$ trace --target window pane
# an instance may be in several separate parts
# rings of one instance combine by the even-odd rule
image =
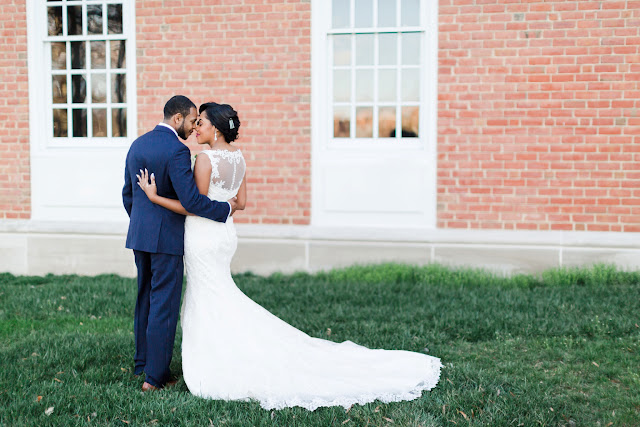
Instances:
[[[85,42],[83,41],[81,42],[70,42],[71,48],[71,61],[72,69],[83,69],[86,67],[86,63]]]
[[[379,34],[379,65],[395,65],[397,62],[397,34],[393,33],[389,34]]]
[[[110,64],[111,68],[116,69],[126,68],[125,40],[110,40],[111,55],[110,56],[111,62]]]
[[[380,138],[395,137],[396,119],[396,107],[380,107],[379,110],[378,122],[379,122],[378,135]]]
[[[355,0],[355,27],[373,27],[373,4],[372,0]]]
[[[378,0],[378,27],[396,27],[396,0]]]
[[[62,18],[62,7],[47,7],[48,15],[48,36],[59,36],[63,35]]]
[[[108,30],[109,34],[122,34],[122,4],[111,4],[107,6],[108,8]]]
[[[402,108],[402,137],[419,137],[419,106],[412,106],[406,107],[406,106]]]
[[[52,78],[52,97],[53,103],[67,103],[67,80],[66,75],[53,75]]]
[[[107,137],[107,109],[93,109],[92,114],[92,137]]]
[[[373,65],[374,61],[374,34],[356,34],[356,65]]]
[[[349,102],[351,93],[351,74],[350,70],[335,70],[333,77],[334,98],[334,102]]]
[[[80,75],[72,75],[72,103],[84,103],[86,100],[86,81],[84,76]]]
[[[402,102],[420,102],[420,69],[403,69],[402,72]]]
[[[402,65],[416,65],[420,64],[420,43],[421,37],[419,33],[410,33],[402,35]]]
[[[102,5],[87,5],[87,18],[88,34],[92,35],[99,34],[103,34],[103,28]]]
[[[350,108],[341,106],[341,107],[336,106],[334,109],[334,138],[350,138]]]
[[[122,103],[126,102],[126,81],[125,74],[115,74],[111,76],[111,103]]]
[[[351,64],[351,36],[347,35],[335,35],[334,38],[333,49],[334,61],[334,65],[342,66]]]
[[[66,69],[66,42],[55,42],[51,44],[51,52],[52,70],[62,70]]]
[[[68,35],[82,35],[82,6],[67,6],[67,17]]]
[[[91,78],[92,80],[92,89],[91,87],[92,95],[92,103],[106,103],[106,90],[107,92],[106,83],[106,74],[93,74]]]
[[[350,0],[333,0],[332,5],[332,22],[333,28],[346,28],[350,26]]]
[[[105,54],[106,42],[104,41],[91,41],[90,44],[91,66],[92,69],[106,69],[106,52]]]
[[[356,70],[356,102],[369,102],[373,101],[373,70]]]
[[[381,102],[392,102],[396,101],[396,75],[397,77],[396,70],[379,70],[378,90],[379,100]]]
[[[112,111],[112,137],[127,137],[126,126],[126,109],[120,108],[113,108]]]
[[[53,131],[54,137],[67,137],[68,135],[67,128],[68,130],[67,117],[67,109],[53,109]]]
[[[401,26],[420,26],[420,9],[419,4],[420,0],[402,0],[401,9]]]
[[[87,137],[87,109],[73,109],[72,112],[73,134],[73,137]]]
[[[373,107],[358,107],[356,110],[356,138],[369,138],[373,137]]]

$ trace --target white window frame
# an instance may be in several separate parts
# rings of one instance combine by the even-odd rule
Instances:
[[[31,149],[41,152],[64,148],[117,148],[128,147],[137,135],[137,124],[135,34],[135,2],[126,0],[119,2],[112,0],[58,0],[50,2],[37,2],[29,0],[27,4],[29,74],[30,94],[30,119]],[[68,122],[67,137],[53,137],[53,128],[52,75],[57,74],[107,74],[107,96],[106,109],[110,112],[110,107],[126,107],[127,121],[127,137],[72,137],[71,114],[67,117]],[[67,69],[60,72],[52,71],[50,43],[60,41],[86,41],[119,40],[125,37],[126,85],[126,104],[111,103],[111,72],[109,57],[110,50],[106,49],[106,68],[92,70],[89,47],[85,48],[86,60],[86,68],[82,70],[70,70],[71,54],[67,51]],[[48,36],[47,31],[47,7],[82,5],[85,18],[87,4],[106,5],[113,4],[122,4],[123,12],[123,34],[113,34],[70,36]],[[71,104],[72,88],[69,77],[67,87],[67,96],[71,111],[74,107],[87,109],[87,136],[92,132],[92,115],[87,107],[89,103]],[[112,115],[107,113],[107,135],[111,135],[112,123]],[[91,95],[91,88],[88,80],[86,93],[88,99]],[[83,34],[86,34],[87,19],[83,19]],[[103,15],[103,26],[107,26],[107,17]],[[67,21],[63,18],[63,28],[66,28]]]
[[[386,156],[395,156],[403,152],[408,156],[413,155],[423,157],[430,168],[425,175],[427,194],[418,194],[429,206],[420,222],[420,227],[434,229],[437,221],[437,109],[438,59],[438,2],[434,0],[420,0],[420,27],[403,27],[401,31],[422,32],[423,36],[421,47],[421,64],[419,138],[333,138],[332,43],[331,34],[353,33],[364,29],[354,29],[336,30],[332,29],[331,0],[312,0],[312,77],[312,213],[311,224],[322,226],[338,226],[345,225],[345,217],[329,213],[324,207],[323,180],[322,169],[328,158],[335,157],[356,159],[360,157],[381,159]],[[380,215],[373,223],[382,223],[384,216]],[[399,113],[403,104],[397,104]],[[351,129],[355,127],[353,115]],[[396,122],[402,119],[397,113]],[[374,27],[369,32],[379,32]],[[374,7],[377,7],[377,0],[373,0]],[[351,18],[353,23],[354,15],[352,9]],[[388,31],[397,31],[401,29],[395,28]],[[397,87],[397,92],[401,91],[402,87]],[[374,114],[378,115],[375,107]]]

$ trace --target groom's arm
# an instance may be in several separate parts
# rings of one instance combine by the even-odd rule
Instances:
[[[205,196],[199,193],[194,180],[190,165],[190,150],[185,146],[181,146],[173,157],[169,160],[169,175],[175,191],[181,204],[187,211],[196,215],[220,222],[226,222],[229,216],[231,208],[230,204],[226,202],[211,201]]]
[[[129,167],[125,166],[125,174],[124,181],[125,181],[122,193],[123,204],[128,215],[130,218],[132,209],[133,191],[132,184],[130,176],[128,172],[128,168]]]

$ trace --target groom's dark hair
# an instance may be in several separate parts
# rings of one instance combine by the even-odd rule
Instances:
[[[191,108],[196,108],[195,104],[191,100],[185,96],[181,95],[177,95],[170,98],[167,102],[164,107],[164,119],[169,119],[176,114],[180,113],[185,118],[189,115]]]

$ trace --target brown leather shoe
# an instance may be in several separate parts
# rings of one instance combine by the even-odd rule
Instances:
[[[147,382],[144,382],[142,386],[142,392],[157,391],[161,389],[152,385]]]

